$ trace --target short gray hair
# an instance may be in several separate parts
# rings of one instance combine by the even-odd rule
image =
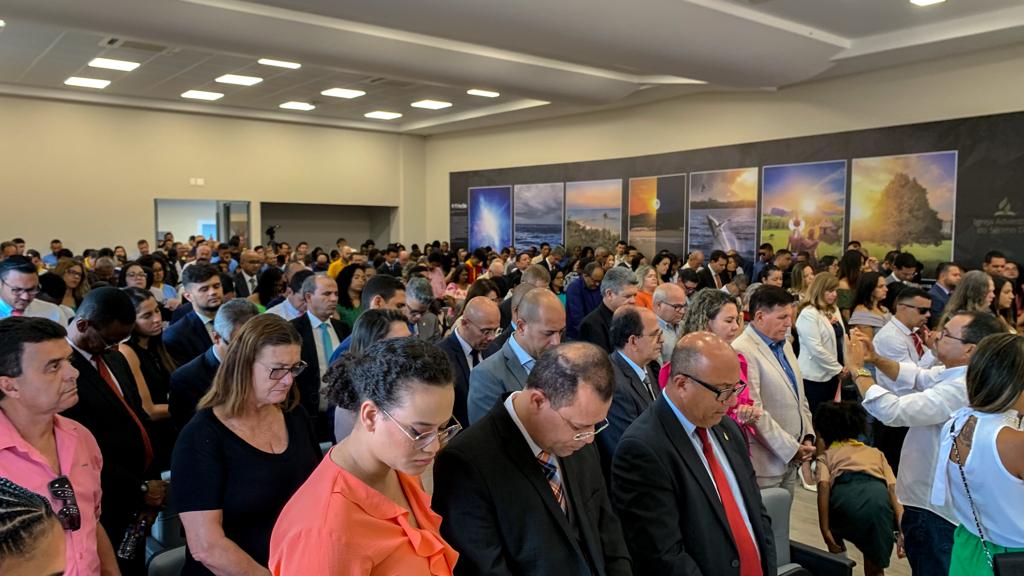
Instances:
[[[214,322],[214,329],[223,341],[230,342],[232,336],[236,330],[246,323],[250,319],[259,315],[259,310],[256,304],[244,298],[235,298],[221,305],[216,314]]]
[[[633,271],[626,267],[617,266],[619,267],[613,267],[606,272],[600,286],[602,296],[610,289],[616,295],[622,292],[625,287],[632,285],[634,286],[639,284],[636,276]]]
[[[316,293],[317,281],[317,277],[315,274],[307,277],[303,282],[301,288],[301,294],[304,298],[307,295]]]
[[[415,300],[423,304],[428,304],[432,302],[435,297],[432,285],[429,280],[421,277],[414,277],[409,280],[406,286],[406,298]]]

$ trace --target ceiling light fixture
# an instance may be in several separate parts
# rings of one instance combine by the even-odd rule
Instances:
[[[107,80],[79,77],[70,77],[64,81],[64,85],[97,89],[102,89],[107,87],[111,82]]]
[[[134,70],[142,64],[135,62],[112,59],[98,57],[91,60],[88,64],[89,67],[108,69],[129,72]]]
[[[258,63],[262,65],[269,66],[291,69],[297,69],[301,68],[301,64],[293,62],[263,58],[258,60]]]
[[[500,96],[500,93],[493,91],[484,90],[480,89],[471,89],[467,90],[467,94],[475,96],[490,98],[496,98]]]
[[[221,83],[247,86],[251,86],[259,83],[263,81],[263,79],[258,77],[247,76],[231,74],[225,74],[215,79],[216,82]]]
[[[289,101],[279,105],[280,108],[284,109],[302,111],[311,111],[317,107],[307,102],[293,101]]]
[[[185,98],[210,101],[218,100],[225,95],[221,93],[197,90],[189,90],[181,94],[181,97]]]
[[[396,119],[402,117],[401,113],[382,111],[374,111],[364,114],[364,117],[373,119],[386,120],[391,120]]]
[[[322,91],[321,95],[339,98],[350,99],[356,98],[366,94],[364,91],[358,90],[339,88],[333,88]]]
[[[910,0],[911,3],[917,6],[922,7],[928,6],[945,2],[947,0]]]
[[[0,28],[4,28],[6,26],[6,22],[4,20],[0,19]]]
[[[411,103],[411,107],[433,110],[438,110],[451,107],[453,103],[426,99]]]

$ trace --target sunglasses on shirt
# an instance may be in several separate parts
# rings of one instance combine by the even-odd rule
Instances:
[[[67,476],[61,475],[49,483],[48,487],[51,497],[56,500],[60,500],[63,504],[57,515],[63,529],[67,531],[77,531],[81,526],[81,513],[78,506],[74,490],[70,480]]]

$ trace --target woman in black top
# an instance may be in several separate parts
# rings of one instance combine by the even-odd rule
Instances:
[[[299,405],[299,392],[293,380],[307,366],[301,360],[299,335],[289,323],[276,315],[261,315],[250,320],[236,333],[210,390],[200,402],[197,413],[181,433],[175,448],[172,464],[173,499],[186,532],[187,554],[183,576],[219,573],[267,574],[270,537],[275,522],[284,505],[317,466],[322,456],[309,418]]]

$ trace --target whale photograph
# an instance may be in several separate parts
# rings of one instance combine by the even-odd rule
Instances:
[[[690,175],[689,234],[688,251],[701,250],[707,256],[712,250],[735,251],[746,261],[752,260],[756,251],[758,174],[758,167],[694,173]]]

